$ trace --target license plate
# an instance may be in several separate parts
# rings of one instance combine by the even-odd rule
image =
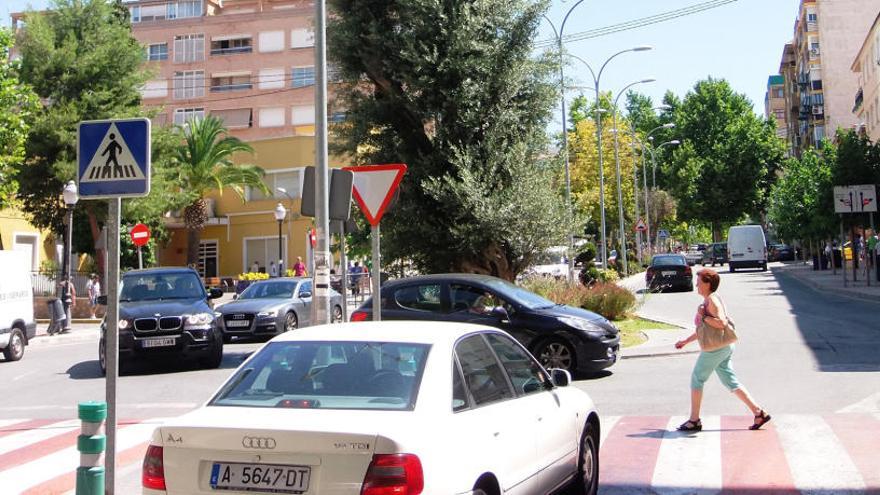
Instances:
[[[157,338],[153,339],[147,339],[142,341],[142,346],[145,348],[159,347],[168,346],[174,346],[176,342],[176,338]]]
[[[300,494],[309,489],[310,467],[304,466],[266,464],[228,463],[215,462],[212,467],[210,481],[211,488],[215,490],[234,490],[255,492]]]
[[[248,327],[250,324],[250,322],[246,320],[234,320],[230,321],[227,321],[226,324],[227,327]]]
[[[744,256],[744,253],[736,253],[732,254],[732,257],[740,257]]]
[[[664,276],[675,276],[677,272],[673,271],[663,271],[660,273]]]

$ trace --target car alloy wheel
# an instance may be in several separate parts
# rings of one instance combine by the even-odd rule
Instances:
[[[7,347],[3,351],[4,356],[7,361],[18,361],[23,357],[24,349],[24,343],[21,331],[16,328],[12,332]]]
[[[578,468],[578,477],[576,480],[575,493],[579,495],[595,495],[598,490],[599,460],[598,453],[598,444],[594,430],[593,424],[588,422],[585,426],[579,451]]]
[[[343,320],[343,315],[342,308],[339,306],[334,306],[332,318],[331,322],[334,323],[341,323]]]
[[[298,326],[298,320],[296,314],[292,312],[288,312],[285,317],[284,326],[284,331],[286,332],[295,330]]]
[[[99,342],[99,363],[100,369],[102,374],[106,374],[106,344],[103,338]]]
[[[574,353],[572,347],[561,339],[557,338],[552,338],[539,345],[537,354],[539,360],[544,367],[548,369],[556,368],[568,370],[570,373],[574,371]]]

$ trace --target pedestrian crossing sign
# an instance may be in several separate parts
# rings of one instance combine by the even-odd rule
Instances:
[[[77,148],[78,176],[78,190],[81,197],[93,199],[123,197],[138,197],[148,195],[150,190],[150,159],[151,129],[149,119],[144,118],[80,122],[78,129]]]

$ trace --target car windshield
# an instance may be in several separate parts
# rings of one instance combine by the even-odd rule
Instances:
[[[292,298],[296,287],[296,282],[292,281],[269,281],[267,282],[259,282],[250,286],[242,292],[239,298],[240,300],[274,298]]]
[[[140,273],[123,276],[120,297],[121,302],[131,302],[155,300],[182,299],[198,299],[207,297],[205,290],[200,280],[194,273],[188,272],[179,273]]]
[[[652,266],[656,266],[681,265],[683,266],[687,264],[683,257],[679,256],[655,256],[652,260]]]
[[[376,410],[413,410],[430,346],[425,344],[372,342],[322,341],[285,341],[266,344],[244,367],[239,369],[209,403],[210,406],[269,407]]]
[[[499,280],[492,280],[486,284],[498,292],[501,296],[509,301],[515,302],[529,309],[539,309],[551,307],[557,304],[536,294],[505,280],[497,279]]]

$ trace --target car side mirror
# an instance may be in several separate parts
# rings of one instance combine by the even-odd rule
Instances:
[[[239,297],[239,295],[238,294],[234,294],[232,297],[233,300],[237,300]]]
[[[308,291],[302,291],[304,292],[300,292],[299,297],[302,298],[307,298],[312,297],[312,293]]]
[[[105,295],[101,295],[96,298],[96,302],[98,305],[105,306],[107,305],[107,296]]]
[[[216,288],[211,288],[209,291],[209,298],[212,299],[216,299],[222,297],[224,293],[223,293],[222,289]]]
[[[551,375],[551,379],[554,385],[558,387],[566,387],[572,382],[571,375],[567,370],[557,368],[549,370]]]
[[[498,318],[500,320],[505,321],[509,321],[509,314],[505,308],[500,306],[497,306],[492,309],[490,314],[494,317]]]

